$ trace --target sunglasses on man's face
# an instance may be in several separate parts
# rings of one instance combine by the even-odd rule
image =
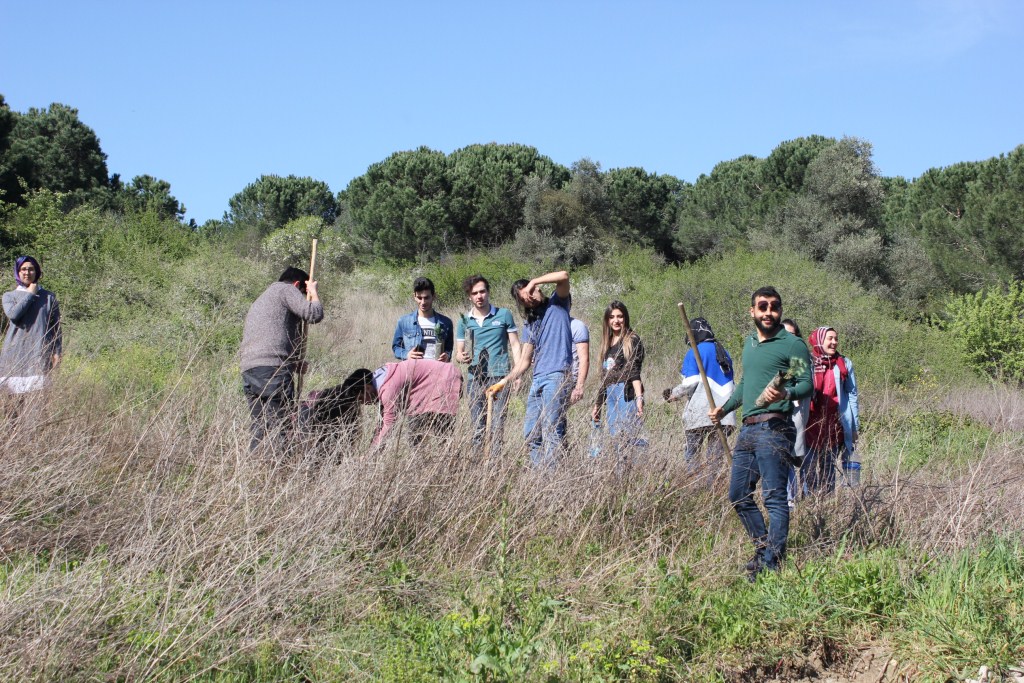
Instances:
[[[758,311],[763,312],[770,310],[773,312],[777,312],[781,311],[781,303],[777,301],[761,301],[757,303],[756,307]]]

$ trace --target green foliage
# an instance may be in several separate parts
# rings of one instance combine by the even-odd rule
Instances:
[[[878,418],[880,423],[871,427],[873,432],[893,435],[893,443],[886,450],[888,463],[910,472],[920,468],[942,464],[964,465],[977,459],[985,450],[985,446],[993,436],[992,429],[966,415],[960,415],[947,411],[921,411],[909,414],[892,414]]]
[[[558,187],[568,179],[568,171],[531,147],[523,145],[501,145],[490,143],[485,145],[471,145],[453,152],[447,159],[451,186],[450,210],[457,241],[466,246],[494,246],[512,237],[522,222],[524,202],[524,190],[530,178],[545,178]]]
[[[193,379],[192,373],[181,375],[181,359],[173,348],[161,348],[146,342],[132,341],[123,346],[108,347],[91,356],[73,355],[67,362],[64,371],[72,373],[86,383],[103,387],[105,393],[117,402],[127,396],[134,396],[149,400],[179,381],[186,382],[186,387]]]
[[[687,184],[669,175],[650,174],[640,167],[610,169],[603,177],[614,231],[618,239],[642,246],[652,247],[662,254],[673,255],[673,227],[676,212]]]
[[[1024,382],[1024,349],[1021,344],[1024,333],[1024,282],[1012,281],[1007,288],[995,286],[976,293],[950,297],[947,306],[950,318],[947,327],[951,343],[963,354],[970,366],[991,376]]]
[[[338,230],[325,224],[321,218],[313,216],[306,216],[292,220],[282,228],[271,233],[262,241],[262,252],[269,260],[278,265],[281,270],[290,265],[308,269],[312,242],[314,238],[318,240],[317,253],[317,269],[324,268],[339,271],[350,271],[354,264],[351,245],[345,241],[345,235]]]
[[[922,662],[924,673],[940,677],[958,674],[976,673],[979,661],[994,667],[1018,666],[1024,658],[1024,548],[1020,544],[997,540],[982,543],[979,548],[962,552],[952,559],[941,563],[932,571],[925,574],[912,588],[902,626],[895,634],[901,644]]]
[[[56,293],[61,302],[63,315],[70,320],[111,315],[114,310],[128,308],[135,304],[152,304],[166,285],[169,264],[192,253],[198,243],[193,232],[173,219],[161,219],[155,212],[123,217],[90,207],[79,207],[66,214],[60,210],[61,196],[41,191],[30,196],[27,206],[11,215],[13,225],[32,225],[23,231],[31,239],[20,247],[37,255],[43,265],[45,285]]]
[[[720,254],[736,241],[742,239],[763,222],[763,212],[761,208],[763,160],[747,155],[731,161],[719,162],[709,175],[701,175],[693,186],[686,189],[675,222],[674,251],[683,259],[691,261],[706,255]]]
[[[792,195],[777,216],[769,224],[769,230],[762,236],[752,239],[756,246],[782,242],[836,271],[841,272],[878,292],[887,292],[888,272],[881,226],[882,204],[882,186],[872,160],[870,143],[853,138],[845,138],[821,149],[806,167],[801,192]]]
[[[3,160],[11,144],[10,135],[14,128],[17,118],[16,113],[11,110],[7,104],[3,94],[0,94],[0,160]],[[9,178],[0,178],[0,201],[9,201],[13,198],[7,194],[14,188],[5,185],[12,180]]]
[[[741,582],[713,586],[697,581],[686,568],[675,570],[663,562],[656,588],[656,598],[642,619],[648,626],[655,651],[668,661],[687,664],[687,671],[712,673],[738,668],[751,674],[759,671],[764,679],[780,662],[798,660],[803,652],[818,651],[830,658],[838,658],[865,633],[877,633],[892,627],[907,603],[907,586],[900,569],[903,559],[898,552],[888,550],[865,552],[846,557],[841,547],[835,555],[804,563],[801,567],[787,566],[780,574],[765,574],[754,586]]]
[[[599,637],[579,643],[579,652],[570,655],[568,661],[570,671],[580,674],[578,678],[574,676],[573,680],[602,681],[626,681],[632,683],[659,682],[671,679],[670,660],[659,653],[648,640],[634,638],[608,642]]]
[[[356,236],[362,240],[363,248],[374,256],[392,260],[411,260],[441,253],[456,235],[449,208],[451,184],[447,171],[447,161],[444,153],[421,147],[416,150],[395,153],[383,161],[370,166],[364,175],[352,180],[341,196],[348,206],[355,224]]]
[[[119,177],[115,175],[113,179],[113,205],[123,213],[144,213],[148,211],[154,212],[162,219],[170,219],[183,220],[186,211],[185,206],[178,201],[170,192],[171,186],[167,181],[161,180],[149,175],[135,176],[127,186],[121,186]]]
[[[512,246],[512,251],[539,263],[549,259],[569,267],[592,263],[612,236],[611,210],[599,164],[588,159],[581,159],[572,165],[570,181],[561,189],[555,189],[546,178],[535,178],[527,184],[523,218],[523,229],[518,232]]]
[[[336,199],[325,182],[308,177],[264,175],[229,199],[230,210],[224,219],[237,229],[248,231],[260,237],[283,227],[290,221],[303,216],[317,216],[327,224],[333,223],[337,215],[338,208]]]
[[[1024,146],[1019,146],[1008,154],[978,162],[966,162],[939,169],[931,169],[904,187],[894,184],[899,191],[892,193],[886,203],[886,218],[890,231],[914,236],[923,245],[941,277],[942,284],[960,293],[978,290],[1012,277],[1024,278],[1024,241],[1018,228],[1024,220]]]
[[[10,128],[6,143],[0,143],[0,190],[5,201],[22,203],[26,191],[44,189],[65,194],[66,200],[73,205],[101,196],[108,183],[106,156],[102,151],[96,133],[78,119],[78,110],[55,102],[47,109],[32,108],[24,114],[12,113],[5,104],[0,103],[0,111],[4,112],[0,126],[0,134],[5,126]]]
[[[767,189],[774,194],[775,204],[780,206],[790,194],[798,193],[804,189],[805,179],[809,166],[821,152],[835,145],[836,139],[818,135],[812,135],[783,142],[778,145],[763,162],[762,175]]]
[[[463,595],[463,611],[450,613],[442,623],[441,632],[448,630],[453,637],[457,667],[454,671],[442,665],[440,673],[447,679],[464,677],[467,672],[480,681],[509,681],[522,680],[536,667],[541,640],[552,625],[564,603],[547,595],[535,585],[526,584],[514,570],[508,544],[510,535],[507,519],[502,512],[501,535],[494,556],[494,579],[484,583],[482,597],[471,591]]]

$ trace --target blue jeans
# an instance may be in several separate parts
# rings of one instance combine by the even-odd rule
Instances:
[[[787,502],[787,484],[791,467],[790,460],[796,431],[790,420],[774,419],[760,423],[743,425],[733,452],[729,499],[754,544],[761,566],[770,569],[777,569],[785,556],[789,529],[789,508]],[[768,517],[767,529],[764,517],[753,497],[759,478],[762,483],[762,493]]]
[[[613,437],[618,436],[622,439],[628,441],[634,439],[639,431],[641,425],[636,400],[627,400],[625,392],[626,383],[616,383],[608,386],[606,390],[606,402],[608,433]]]
[[[554,467],[557,463],[557,452],[560,448],[566,432],[566,414],[568,407],[571,390],[567,371],[562,371],[534,377],[528,396],[524,424],[524,435],[530,450],[531,463],[536,466]]]
[[[473,442],[475,446],[482,448],[485,440],[487,405],[487,400],[485,392],[488,386],[499,381],[501,377],[478,377],[470,375],[467,388],[473,434]],[[503,422],[509,397],[513,390],[510,386],[495,394],[493,402],[490,437],[491,437],[491,452],[495,453],[501,448],[503,431]]]
[[[627,400],[625,391],[626,383],[618,383],[606,386],[606,399],[604,408],[606,416],[607,434],[614,451],[626,450],[637,445],[642,421],[638,414],[638,408],[636,400]],[[594,443],[590,451],[591,457],[596,457],[600,455],[602,450],[601,442],[606,440],[602,438]]]

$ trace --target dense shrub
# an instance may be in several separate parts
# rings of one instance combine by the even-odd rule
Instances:
[[[718,338],[739,362],[743,339],[753,331],[749,310],[751,293],[760,286],[773,285],[782,294],[785,316],[796,319],[806,336],[818,325],[834,326],[840,335],[840,351],[854,360],[859,381],[906,385],[933,376],[951,380],[969,375],[939,330],[923,325],[914,325],[900,316],[894,305],[801,256],[788,251],[736,251],[720,257],[708,257],[688,266],[664,266],[652,252],[626,250],[594,267],[593,276],[607,285],[608,297],[621,298],[630,309],[632,323],[654,354],[671,347],[680,360],[686,349],[685,333],[676,303],[683,302],[691,319],[700,315],[710,322]],[[608,301],[601,299],[586,311],[597,321]]]
[[[313,216],[304,216],[290,221],[282,228],[271,233],[262,241],[262,254],[282,270],[289,265],[308,269],[310,260],[312,239],[318,239],[316,268],[318,272],[321,268],[340,271],[350,271],[354,264],[351,245],[346,241],[342,233],[328,226],[321,218]]]
[[[962,353],[971,367],[995,377],[1001,377],[1019,382],[1024,381],[1024,347],[1020,344],[1024,334],[1024,285],[1019,281],[1012,281],[1008,287],[994,286],[976,293],[952,297],[947,305],[950,316],[948,327],[949,338],[953,346]]]

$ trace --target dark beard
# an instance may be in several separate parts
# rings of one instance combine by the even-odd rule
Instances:
[[[763,324],[760,318],[755,318],[754,320],[756,328],[764,335],[767,337],[773,336],[782,326],[780,321],[770,328],[766,328]]]

